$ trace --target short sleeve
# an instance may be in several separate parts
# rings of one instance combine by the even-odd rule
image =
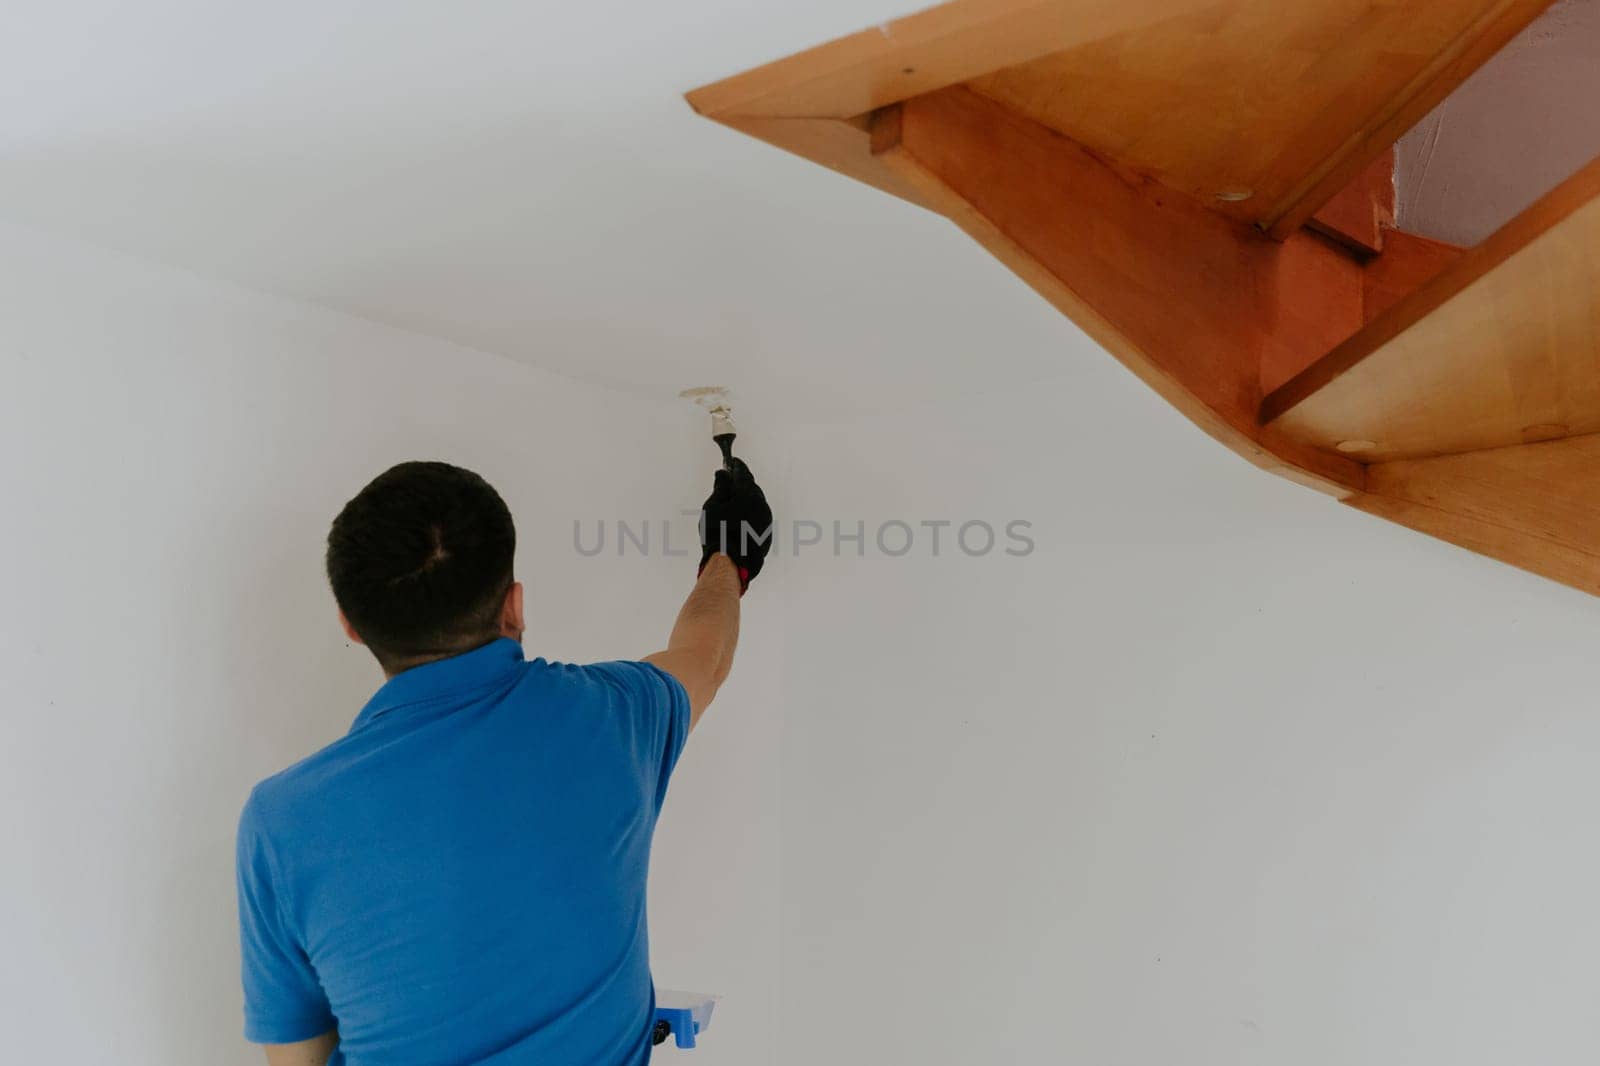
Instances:
[[[630,727],[627,731],[638,768],[653,778],[656,810],[661,810],[670,777],[686,742],[690,726],[690,707],[687,692],[676,678],[652,664],[633,661],[618,661],[598,664],[589,668],[605,677],[624,702],[623,710]]]
[[[307,955],[284,921],[281,894],[286,890],[276,871],[270,843],[260,823],[253,796],[241,815],[237,839],[236,859],[246,1039],[254,1043],[277,1044],[305,1041],[335,1028],[336,1022]]]

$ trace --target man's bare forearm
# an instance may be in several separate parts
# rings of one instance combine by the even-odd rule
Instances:
[[[738,639],[740,615],[740,585],[737,571],[729,556],[718,554],[710,559],[680,610],[669,638],[668,649],[699,648],[711,657],[717,669],[716,680],[720,684],[730,670]]]
[[[710,558],[678,614],[665,651],[646,657],[648,661],[672,674],[684,685],[691,704],[691,726],[697,722],[730,672],[739,635],[741,589],[738,570],[727,555],[717,554]]]

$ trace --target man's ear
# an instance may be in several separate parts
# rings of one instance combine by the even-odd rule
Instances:
[[[502,606],[500,626],[502,634],[520,641],[525,630],[524,615],[523,586],[520,582],[513,582],[509,588]]]
[[[359,645],[364,645],[365,642],[358,632],[353,627],[341,609],[337,612],[341,626],[348,637],[351,641]]]

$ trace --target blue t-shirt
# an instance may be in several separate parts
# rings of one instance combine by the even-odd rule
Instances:
[[[691,721],[687,697],[678,681],[647,663],[619,662],[580,667],[524,660],[519,644],[504,638],[471,652],[406,671],[387,681],[356,718],[348,736],[255,787],[243,811],[236,844],[247,1040],[289,1044],[338,1028],[341,1048],[332,1061],[348,1066],[467,1063],[633,1066],[649,1062],[654,995],[647,950],[646,881],[652,832]]]

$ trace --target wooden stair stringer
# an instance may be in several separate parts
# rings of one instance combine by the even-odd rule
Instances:
[[[1354,0],[1287,6],[1263,0],[955,0],[736,75],[688,94],[694,110],[718,122],[947,216],[1200,428],[1255,464],[1394,522],[1599,595],[1600,588],[1600,470],[1600,251],[1599,161],[1482,246],[1463,250],[1392,229],[1384,155],[1393,141],[1549,5],[1552,0],[1441,0],[1397,16]],[[1512,310],[1495,335],[1458,311],[1485,294]],[[1371,442],[1349,428],[1388,391],[1393,420],[1369,419]],[[1480,425],[1476,398],[1499,390],[1500,421]],[[1525,268],[1521,295],[1496,286],[1518,254]],[[1366,380],[1379,384],[1320,413],[1315,406]],[[1450,362],[1453,348],[1477,351],[1464,365]],[[1430,407],[1460,389],[1454,407]]]
[[[1279,360],[1303,363],[1360,326],[1364,277],[1359,263],[1321,238],[1305,232],[1280,243],[1149,181],[1122,173],[1059,134],[959,85],[880,110],[872,127],[873,155],[918,193],[919,201],[951,219],[1200,428],[1258,466],[1340,498],[1365,484],[1360,463],[1300,446],[1257,423],[1262,366]]]

